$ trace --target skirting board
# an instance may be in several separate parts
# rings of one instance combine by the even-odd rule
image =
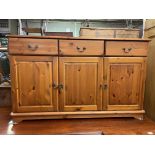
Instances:
[[[133,111],[95,111],[77,112],[40,112],[22,113],[13,113],[12,111],[11,115],[14,122],[14,123],[18,123],[22,121],[23,120],[28,120],[45,119],[62,119],[79,118],[95,118],[118,117],[133,117],[138,119],[143,120],[143,114],[146,112],[143,110],[135,110]]]

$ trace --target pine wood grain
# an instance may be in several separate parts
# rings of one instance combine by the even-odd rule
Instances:
[[[59,62],[60,84],[63,84],[64,88],[60,93],[60,110],[63,111],[73,111],[94,110],[101,110],[102,108],[102,89],[101,87],[102,83],[103,63],[103,59],[101,58],[96,57],[90,58],[83,58],[77,57],[72,58],[66,57],[61,57]]]
[[[109,55],[118,56],[145,56],[147,55],[148,43],[149,42],[139,42],[133,41],[135,42],[131,41],[107,41],[106,44],[106,49],[105,54],[111,56]]]
[[[77,55],[75,56],[82,55],[92,55],[90,56],[95,55],[103,55],[104,47],[104,41],[94,41],[90,40],[92,41],[85,40],[87,41],[83,40],[60,40],[60,50],[59,54],[62,55]]]
[[[56,111],[57,109],[58,95],[58,91],[57,90],[52,88],[52,84],[53,82],[57,84],[58,82],[58,58],[54,57],[41,56],[43,57],[36,56],[30,57],[32,56],[13,56],[10,58],[11,66],[11,72],[12,76],[11,76],[13,81],[12,84],[12,91],[14,110],[19,112],[34,111]]]
[[[108,85],[106,90],[105,91],[105,97],[104,95],[105,103],[104,101],[105,107],[109,110],[127,110],[131,109],[135,110],[138,109],[142,109],[143,105],[144,86],[146,58],[137,57],[135,58],[112,57],[110,57],[110,58],[106,57],[104,61],[104,65],[106,72],[104,72],[104,83]]]
[[[59,55],[55,56],[48,56],[46,47],[42,49],[42,55],[39,57],[37,52],[33,55],[27,53],[29,56],[24,55],[22,56],[15,53],[10,54],[11,69],[12,91],[13,110],[12,117],[17,122],[27,119],[76,118],[83,118],[116,117],[133,117],[141,119],[143,118],[143,99],[145,76],[145,69],[146,57],[137,57],[137,55],[130,55],[131,57],[118,57],[122,45],[125,45],[127,49],[129,45],[134,45],[135,53],[139,51],[142,52],[147,50],[147,47],[143,43],[147,46],[149,40],[139,39],[101,39],[93,39],[65,38],[39,37],[11,36],[10,39],[17,39],[16,41],[24,39],[26,44],[30,40],[56,40],[56,47],[59,51]],[[105,47],[104,42],[111,42],[110,49],[116,49],[117,57],[110,57],[114,54],[104,56],[105,51],[107,51],[107,43]],[[20,50],[24,47],[17,44]],[[52,42],[48,42],[48,46],[50,46]],[[77,50],[81,53],[83,54],[77,54]],[[41,44],[45,42],[40,41]]]
[[[30,120],[41,119],[39,120],[48,119],[59,119],[82,118],[100,118],[121,117],[133,117],[140,120],[143,120],[143,114],[146,112],[143,110],[129,110],[123,111],[120,109],[121,110],[107,111],[84,111],[78,112],[80,111],[64,112],[37,112],[19,113],[14,113],[12,112],[11,114],[13,121],[15,124],[20,122],[24,120]]]
[[[9,54],[14,54],[31,55],[44,55],[42,54],[51,55],[58,55],[58,41],[55,39],[46,39],[42,40],[44,39],[32,38],[9,38],[9,45],[8,43]]]

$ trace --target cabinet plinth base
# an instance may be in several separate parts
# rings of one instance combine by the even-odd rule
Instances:
[[[13,119],[14,122],[18,123],[22,121],[23,120],[29,120],[46,119],[62,119],[79,118],[99,118],[122,117],[133,117],[140,120],[143,120],[143,114],[146,112],[143,110],[137,110],[135,111],[98,111],[80,112],[40,112],[22,113],[16,113],[12,112],[11,115]]]

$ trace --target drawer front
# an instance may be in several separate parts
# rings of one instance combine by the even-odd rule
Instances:
[[[25,54],[32,55],[30,54],[35,55],[57,55],[58,53],[58,41],[55,39],[39,39],[23,38],[9,38],[9,53],[12,54],[20,54],[27,55]]]
[[[103,55],[104,47],[104,41],[100,41],[86,40],[60,40],[60,49],[59,54],[62,55]]]
[[[106,55],[121,56],[145,56],[147,55],[148,43],[149,42],[145,42],[131,41],[106,41],[106,49],[105,53]]]

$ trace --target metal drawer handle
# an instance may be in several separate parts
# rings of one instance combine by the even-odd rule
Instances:
[[[77,46],[76,48],[78,51],[79,52],[84,52],[86,49],[86,47],[83,47],[81,50],[81,48]]]
[[[33,46],[29,44],[28,43],[28,48],[33,51],[37,50],[38,49],[38,45]]]
[[[122,48],[122,49],[124,53],[128,53],[133,49],[131,48]]]

